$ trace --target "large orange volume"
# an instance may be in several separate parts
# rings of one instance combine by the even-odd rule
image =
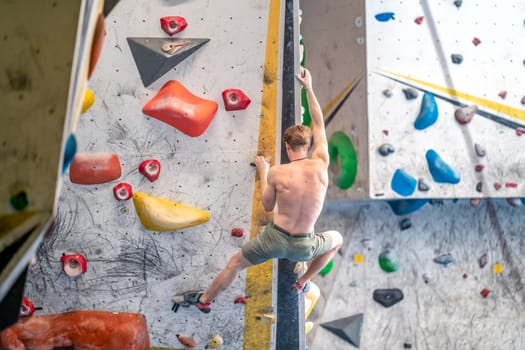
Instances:
[[[194,95],[179,82],[175,80],[169,80],[158,92],[143,108],[143,113],[159,120],[174,127],[187,135],[194,137],[200,136],[208,127],[215,115],[219,105],[215,101],[204,99]]]
[[[146,319],[144,315],[138,313],[82,310],[58,314],[21,317],[18,323],[0,332],[0,349],[44,349],[67,348],[79,350],[149,350],[150,343]]]
[[[70,166],[69,173],[70,180],[72,183],[88,185],[91,184],[99,184],[104,183],[118,179],[121,175],[121,167],[119,157],[114,153],[79,153],[74,158]]]

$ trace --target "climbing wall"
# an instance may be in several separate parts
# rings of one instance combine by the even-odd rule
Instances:
[[[275,161],[275,145],[271,143],[261,149],[259,126],[262,118],[276,118],[275,96],[262,103],[266,87],[276,84],[279,39],[267,34],[279,30],[280,2],[254,1],[156,1],[121,0],[106,19],[105,40],[98,65],[88,85],[96,97],[93,106],[79,117],[76,135],[79,153],[117,177],[101,184],[78,184],[100,176],[95,172],[72,179],[72,167],[65,177],[59,200],[56,230],[41,244],[37,263],[31,270],[25,292],[45,314],[85,309],[141,312],[146,316],[152,346],[166,348],[182,348],[175,334],[192,336],[202,349],[212,334],[221,334],[228,349],[241,349],[243,342],[245,305],[233,302],[236,297],[245,295],[245,271],[236,279],[231,288],[214,303],[212,313],[206,316],[195,308],[181,308],[177,313],[171,312],[171,297],[178,292],[206,288],[232,255],[248,239],[252,226],[257,229],[266,222],[263,215],[252,220],[252,204],[256,169],[250,165],[258,150]],[[217,104],[218,109],[200,135],[191,136],[143,112],[143,108],[169,80],[176,80],[194,95]],[[123,182],[129,184],[135,194],[142,193],[207,211],[210,215],[209,221],[193,227],[162,232],[158,229],[147,230],[139,218],[132,199],[118,201],[113,194],[114,186]],[[63,254],[83,254],[87,261],[87,271],[77,277],[69,277],[62,270],[60,259]],[[228,88],[240,89],[252,100],[246,109],[227,111],[221,95]],[[161,28],[159,19],[165,16],[181,16],[187,23],[187,28],[171,37]],[[160,162],[160,176],[151,182],[139,170],[139,165],[148,158]],[[159,62],[161,39],[176,44],[184,41],[183,49],[170,47],[174,56]],[[178,62],[187,42],[196,39],[203,44]],[[164,73],[152,80],[145,79],[145,71],[156,68]],[[271,265],[269,290],[262,290],[270,299],[264,312],[271,315]],[[234,228],[245,231],[242,237],[231,235]],[[272,319],[262,317],[262,323],[271,328]],[[143,45],[132,53],[133,42],[139,42]],[[117,157],[116,163],[102,162]],[[259,342],[270,342],[269,336]]]
[[[347,329],[347,333],[360,341],[360,349],[378,350],[383,349],[524,349],[525,299],[523,280],[525,269],[522,257],[525,253],[525,242],[520,222],[523,215],[523,207],[511,207],[503,200],[486,200],[473,209],[467,200],[436,202],[407,217],[396,216],[385,203],[374,201],[331,202],[326,205],[317,226],[319,230],[336,229],[343,233],[345,242],[336,258],[333,269],[325,276],[318,276],[313,280],[321,288],[321,296],[309,319],[316,324],[307,337],[307,345],[312,349],[354,349],[345,338],[327,329],[323,325],[363,313],[360,335]],[[400,289],[403,299],[387,307],[374,300],[374,292],[381,289]],[[379,258],[386,249],[390,250],[398,268],[388,273],[380,267]],[[400,223],[409,218],[412,226],[402,229]],[[348,324],[343,322],[341,333]]]
[[[462,198],[485,197],[522,197],[525,190],[522,181],[525,156],[515,151],[523,147],[525,139],[521,136],[525,130],[524,90],[522,82],[525,76],[522,47],[525,43],[523,16],[525,4],[519,1],[424,1],[418,2],[395,1],[391,2],[366,2],[366,19],[370,184],[370,198]]]

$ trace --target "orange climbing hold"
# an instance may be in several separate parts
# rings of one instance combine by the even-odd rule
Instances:
[[[71,164],[69,172],[70,182],[78,184],[84,184],[84,185],[105,183],[117,179],[121,176],[121,166],[118,156],[114,153],[96,153],[92,154],[88,153],[79,153],[74,158]]]
[[[104,16],[101,12],[98,17],[97,20],[94,34],[91,49],[90,57],[88,75],[88,79],[92,75],[101,52],[104,40],[106,34],[105,27],[105,21]]]
[[[80,310],[56,314],[39,315],[21,318],[16,324],[0,332],[0,349],[67,349],[116,350],[149,350],[150,346],[149,335],[145,316],[137,313],[105,311]]]
[[[174,127],[189,136],[196,137],[201,135],[208,127],[215,115],[219,105],[215,101],[204,99],[194,95],[179,82],[175,80],[169,80],[158,92],[143,108],[143,113]]]

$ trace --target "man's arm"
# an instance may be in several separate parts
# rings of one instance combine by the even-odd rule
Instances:
[[[269,164],[263,156],[257,156],[254,162],[258,171],[260,179],[260,187],[263,207],[268,212],[273,210],[276,202],[276,190],[272,180],[271,182],[271,173]]]
[[[327,166],[329,162],[328,146],[322,110],[313,91],[311,74],[307,69],[303,68],[301,74],[296,75],[297,79],[300,81],[307,93],[307,97],[311,118],[311,125],[313,137],[313,146],[312,159],[321,159]]]

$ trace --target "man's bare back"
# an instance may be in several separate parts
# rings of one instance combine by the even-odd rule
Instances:
[[[287,164],[277,165],[271,168],[268,177],[269,186],[273,185],[276,190],[276,195],[277,211],[274,217],[274,223],[292,233],[306,233],[314,231],[314,225],[322,209],[328,184],[328,176],[325,162],[318,159],[300,159]]]

